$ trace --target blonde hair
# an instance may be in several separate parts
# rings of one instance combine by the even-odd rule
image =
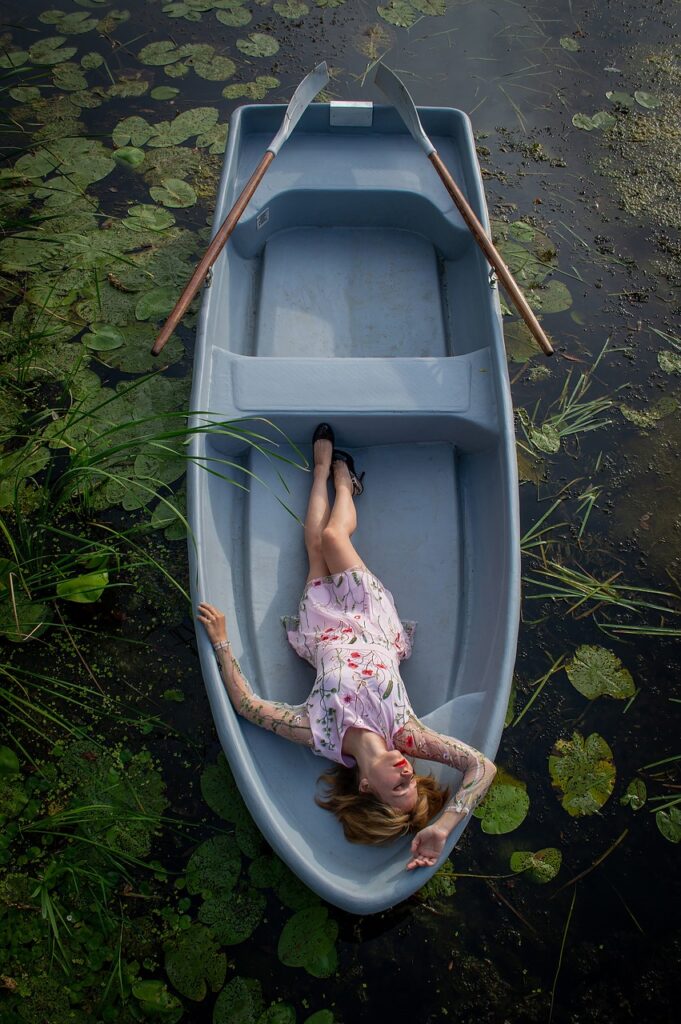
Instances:
[[[444,806],[449,796],[449,788],[440,786],[431,774],[424,776],[416,775],[418,799],[412,811],[402,811],[383,802],[371,793],[363,793],[358,790],[359,781],[358,768],[338,764],[330,771],[320,776],[319,781],[326,786],[327,792],[323,798],[315,797],[316,803],[323,808],[334,813],[341,823],[346,839],[351,842],[373,845],[381,845],[407,834],[421,830]]]

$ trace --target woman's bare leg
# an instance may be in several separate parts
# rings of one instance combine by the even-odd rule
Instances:
[[[333,463],[332,470],[336,495],[332,511],[322,534],[322,553],[331,574],[364,565],[363,561],[354,547],[350,538],[357,526],[357,519],[354,501],[352,483],[346,462],[338,461]]]
[[[322,535],[330,517],[331,511],[328,494],[328,482],[331,466],[332,445],[329,440],[321,439],[315,442],[313,449],[313,481],[309,498],[304,527],[305,542],[309,563],[308,581],[317,578],[329,575],[330,571],[322,552]]]

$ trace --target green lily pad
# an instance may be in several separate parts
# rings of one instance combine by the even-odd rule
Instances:
[[[554,751],[549,758],[549,768],[554,788],[559,792],[562,805],[571,816],[579,816],[597,813],[610,797],[615,784],[616,772],[611,749],[602,736],[594,732],[585,739],[578,731],[574,731],[571,740],[559,739],[554,746]]]
[[[670,351],[663,351],[658,353],[657,360],[660,367],[665,373],[672,374],[681,374],[681,353]]]
[[[166,1024],[174,1024],[183,1017],[184,1009],[179,999],[168,991],[167,986],[160,980],[151,979],[136,982],[132,987],[132,995],[138,1000],[143,1016],[160,1019]]]
[[[197,195],[191,185],[181,179],[173,178],[164,178],[161,186],[154,186],[150,188],[150,196],[164,206],[172,208],[187,208],[197,203]]]
[[[224,25],[230,27],[242,27],[249,23],[252,19],[252,15],[249,9],[244,7],[242,3],[236,0],[233,4],[224,9],[220,9],[215,12],[217,20]]]
[[[537,342],[527,326],[521,319],[508,324],[504,323],[503,331],[507,357],[512,363],[524,363],[533,358],[541,352]]]
[[[187,890],[192,895],[200,894],[206,897],[218,893],[231,892],[237,882],[241,868],[241,856],[233,836],[218,836],[201,844],[191,857],[186,868]]]
[[[135,316],[139,321],[157,320],[168,315],[173,308],[178,297],[177,290],[171,286],[165,286],[152,289],[141,296],[135,307]]]
[[[239,50],[247,56],[252,57],[267,57],[272,56],[278,52],[279,48],[279,43],[274,37],[268,34],[258,32],[254,32],[249,35],[247,39],[238,39],[235,44]]]
[[[546,848],[535,852],[517,851],[512,854],[510,860],[510,866],[512,871],[524,874],[529,880],[539,884],[544,884],[552,880],[559,872],[562,861],[562,855],[560,850],[555,848]]]
[[[647,788],[645,782],[641,779],[635,777],[629,784],[624,794],[620,799],[620,804],[624,806],[629,806],[633,811],[637,811],[645,805],[647,798]]]
[[[540,451],[547,453],[557,453],[560,449],[561,441],[559,432],[552,423],[548,422],[539,426],[530,424],[528,428],[528,433],[529,439],[533,446]]]
[[[582,113],[576,113],[572,118],[572,122],[573,126],[581,130],[590,131],[594,130],[595,126],[590,116]]]
[[[681,842],[681,810],[678,806],[674,806],[667,810],[661,810],[656,813],[655,817],[657,826],[661,834],[669,841],[676,844]]]
[[[104,59],[102,55],[96,52],[91,52],[82,56],[80,62],[81,66],[86,70],[94,70],[102,66],[104,62]]]
[[[158,86],[151,90],[150,97],[156,100],[162,100],[171,99],[178,95],[180,91],[179,88],[167,86]]]
[[[16,754],[12,749],[3,745],[0,748],[0,778],[6,778],[12,776],[20,775],[20,763]]]
[[[123,336],[118,329],[110,325],[94,323],[90,327],[90,331],[85,333],[82,338],[83,343],[86,347],[96,351],[109,351],[114,350],[122,346],[124,341]]]
[[[87,89],[87,80],[79,66],[73,63],[59,64],[54,70],[53,75],[53,83],[56,89],[68,92],[76,92]]]
[[[183,53],[172,40],[165,40],[151,43],[144,47],[138,54],[140,61],[145,64],[153,66],[164,66],[169,65],[183,58]]]
[[[56,592],[58,597],[76,603],[92,603],[98,600],[109,583],[109,576],[107,571],[102,571],[83,574],[57,583]]]
[[[199,912],[199,920],[211,928],[219,942],[224,945],[236,945],[248,940],[262,920],[266,905],[265,897],[260,893],[253,890],[243,892],[219,893],[204,900]]]
[[[300,911],[287,921],[279,939],[277,950],[279,958],[286,966],[302,967],[314,977],[327,978],[334,972],[337,966],[337,956],[335,946],[338,930],[338,924],[329,918],[327,907],[315,906]]]
[[[273,3],[273,9],[282,17],[289,20],[298,20],[310,12],[308,5],[301,0],[286,0],[286,3]]]
[[[627,93],[622,91],[608,91],[606,94],[606,98],[612,102],[626,108],[630,108],[635,105],[635,101],[634,97]]]
[[[5,50],[0,56],[0,68],[10,70],[23,66],[29,60],[29,55],[27,51],[19,50]]]
[[[518,828],[528,813],[530,802],[525,783],[515,778],[503,769],[498,768],[497,773],[483,801],[473,811],[474,817],[481,819],[482,832],[495,835],[508,833]]]
[[[389,4],[377,6],[377,12],[380,17],[387,22],[398,27],[411,28],[422,15],[409,0],[390,0]]]
[[[617,119],[613,115],[606,111],[600,111],[592,116],[591,120],[594,128],[599,129],[607,129],[612,127],[617,123]]]
[[[126,219],[122,221],[123,226],[132,230],[160,232],[175,224],[175,217],[168,209],[149,204],[141,204],[128,208]]]
[[[567,51],[572,52],[578,52],[580,48],[578,41],[572,37],[561,37],[559,41],[561,47]]]
[[[429,902],[437,900],[447,899],[454,895],[456,891],[456,874],[453,863],[448,860],[441,867],[418,892],[418,897]]]
[[[296,1020],[296,1016],[295,1009],[289,1004],[283,1002],[279,1002],[271,1005],[258,1019],[258,1024],[295,1024]]]
[[[233,76],[236,70],[236,66],[233,60],[229,57],[218,55],[214,55],[210,59],[200,60],[195,60],[193,64],[195,73],[201,78],[208,81],[223,81]]]
[[[324,1009],[315,1012],[304,1021],[304,1024],[334,1024],[335,1020],[333,1013],[330,1010]],[[319,4],[319,0],[317,0],[318,6]]]
[[[145,157],[144,151],[136,147],[129,146],[125,146],[114,151],[114,159],[119,163],[125,164],[133,168],[138,166],[144,161]]]
[[[572,685],[589,700],[593,700],[600,696],[605,695],[617,699],[625,699],[631,697],[635,691],[635,685],[632,676],[615,654],[607,649],[598,646],[584,645],[578,648],[572,658],[565,663],[565,671]]]
[[[43,65],[59,64],[69,60],[77,53],[77,48],[68,46],[64,48],[62,45],[65,41],[65,36],[57,36],[42,39],[32,45],[28,51],[31,61],[36,64]]]
[[[634,99],[639,105],[646,109],[655,109],[662,105],[662,99],[646,91],[638,90],[634,92]]]
[[[647,409],[637,410],[623,403],[619,407],[623,416],[629,421],[644,429],[652,427],[663,418],[670,415],[676,411],[678,407],[678,401],[671,396],[664,396]]]
[[[215,993],[221,989],[225,979],[227,963],[225,954],[221,952],[214,936],[210,930],[199,924],[192,924],[190,927],[179,933],[164,945],[165,968],[171,983],[180,994],[195,1001],[203,1001],[209,989]]]
[[[115,146],[120,147],[128,146],[139,147],[145,144],[153,133],[153,128],[144,118],[135,115],[124,118],[115,127],[112,134],[112,138]]]
[[[543,287],[539,290],[533,292],[533,305],[545,314],[556,313],[569,309],[572,305],[573,300],[570,292],[566,285],[562,282],[552,279]]]
[[[39,15],[38,20],[46,24],[54,24],[58,30],[66,35],[75,34],[83,34],[91,31],[97,27],[97,20],[93,18],[85,11],[67,13],[57,10],[48,10]]]
[[[20,86],[10,89],[9,92],[10,96],[19,103],[29,103],[40,98],[41,93],[39,87],[27,86]]]
[[[220,993],[216,1001],[213,1012],[213,1024],[257,1024],[264,1007],[260,982],[255,979],[242,978],[237,976],[230,981]]]

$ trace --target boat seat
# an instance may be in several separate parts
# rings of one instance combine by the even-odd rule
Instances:
[[[488,349],[452,357],[394,358],[357,358],[249,357],[217,349],[213,353],[209,410],[212,415],[229,420],[262,416],[264,412],[294,443],[308,442],[311,425],[323,414],[333,419],[348,446],[365,444],[368,435],[374,444],[398,443],[402,441],[447,441],[469,450],[481,450],[498,441],[496,430],[497,418]],[[234,455],[244,444],[236,438],[215,437],[217,449]]]

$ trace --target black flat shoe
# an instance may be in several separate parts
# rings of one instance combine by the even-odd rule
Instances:
[[[316,440],[327,440],[331,442],[332,446],[335,444],[335,438],[333,428],[328,423],[322,422],[316,428],[313,435],[312,442],[313,448]]]
[[[358,476],[356,472],[353,457],[348,453],[342,450],[334,449],[332,456],[332,466],[334,462],[343,462],[347,465],[351,480],[353,496],[357,496],[362,494],[364,489],[362,482],[366,473],[364,471]]]

